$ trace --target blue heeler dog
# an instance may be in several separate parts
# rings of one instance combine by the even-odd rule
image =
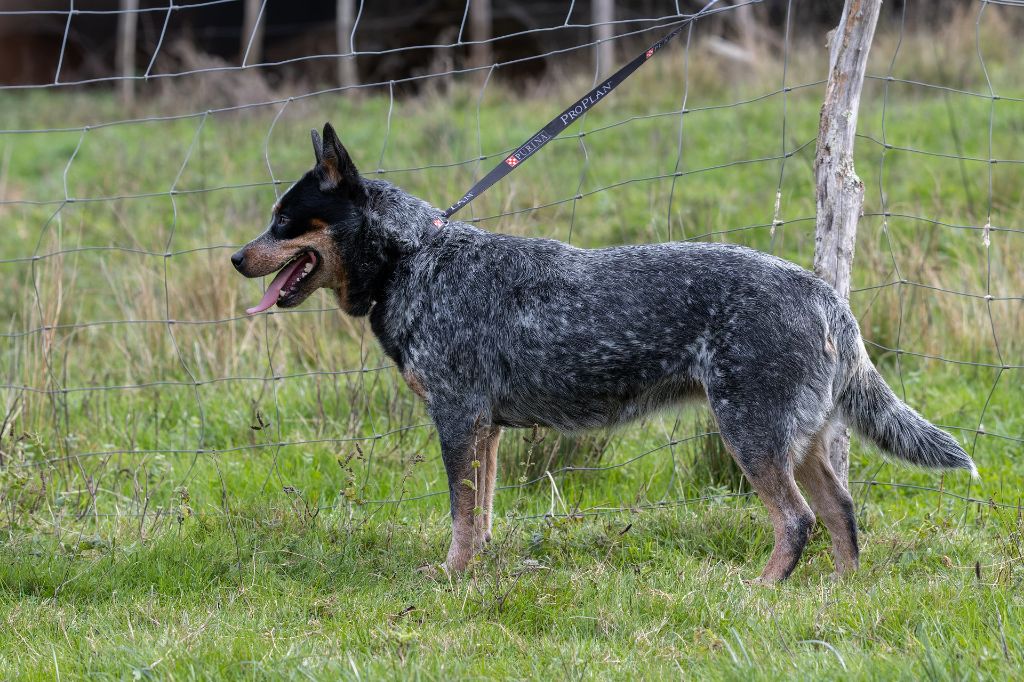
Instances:
[[[829,285],[794,264],[739,246],[705,243],[674,243],[586,250],[555,241],[490,233],[464,223],[438,221],[440,211],[386,182],[362,178],[329,124],[321,137],[313,130],[316,165],[279,200],[267,230],[232,256],[234,267],[248,278],[278,273],[260,303],[248,312],[296,306],[320,287],[332,289],[346,314],[369,317],[373,332],[412,390],[424,400],[437,429],[449,483],[453,535],[446,566],[460,572],[490,537],[497,451],[502,428],[541,425],[569,433],[626,423],[659,408],[705,397],[717,420],[722,439],[767,508],[774,527],[775,547],[759,581],[772,582],[787,578],[799,560],[817,514],[831,533],[836,564],[841,573],[858,567],[858,543],[852,498],[834,473],[822,445],[845,423],[892,456],[922,467],[976,469],[971,459],[951,436],[935,427],[896,397],[870,362],[852,311]],[[810,507],[795,483],[810,495]]]

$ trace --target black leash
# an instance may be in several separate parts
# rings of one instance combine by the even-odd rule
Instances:
[[[681,24],[615,73],[562,112],[500,163],[465,193],[463,197],[445,211],[440,218],[434,219],[434,224],[439,227],[447,224],[447,219],[472,201],[524,162],[600,101],[682,31],[686,26],[706,12],[718,0],[712,0],[701,10],[681,22]]]

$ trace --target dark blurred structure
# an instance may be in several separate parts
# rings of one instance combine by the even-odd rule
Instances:
[[[0,85],[53,83],[64,44],[60,76],[62,82],[108,78],[118,75],[116,56],[120,0],[77,0],[69,23],[68,0],[0,0]],[[428,0],[410,3],[393,0],[354,0],[358,16],[354,45],[357,52],[390,52],[357,58],[356,73],[360,82],[376,82],[465,67],[471,57],[469,47],[416,47],[457,43],[466,8],[465,0]],[[240,64],[248,36],[244,30],[246,6],[259,8],[261,3],[242,0],[181,0],[169,14],[167,0],[139,0],[135,46],[135,74],[146,73],[163,32],[164,37],[151,72],[157,74]],[[271,88],[284,79],[328,83],[338,78],[336,58],[300,59],[314,55],[338,54],[337,0],[267,0],[260,24],[259,45],[248,63],[298,61],[259,69]],[[493,61],[506,62],[586,43],[593,39],[589,28],[554,28],[569,24],[591,24],[593,0],[581,2],[489,0]],[[820,36],[837,21],[843,3],[818,0],[768,0],[748,7],[748,20],[774,31],[782,31],[788,6],[792,4],[794,36],[813,31]],[[617,1],[615,7],[615,35],[637,30],[652,22],[628,21],[663,17],[667,23],[678,7],[682,12],[697,12],[707,0]],[[957,9],[976,4],[972,0],[921,0],[908,5],[908,22],[933,23]],[[502,67],[504,77],[542,77],[547,65],[538,59]],[[737,30],[730,17],[736,12],[726,12],[708,20],[724,37]],[[894,0],[883,5],[883,18],[902,12],[903,0]],[[715,7],[744,3],[723,0]]]

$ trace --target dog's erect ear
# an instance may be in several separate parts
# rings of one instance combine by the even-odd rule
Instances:
[[[322,163],[323,157],[323,143],[320,135],[316,129],[311,129],[311,135],[316,163],[318,166]]]
[[[321,142],[314,130],[314,148],[320,142],[317,162],[321,180],[320,186],[323,191],[328,191],[342,187],[353,187],[359,185],[359,174],[347,151],[339,140],[332,126],[326,122],[323,131],[323,137]]]

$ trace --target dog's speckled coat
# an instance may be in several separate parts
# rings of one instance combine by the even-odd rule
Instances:
[[[318,267],[281,306],[296,305],[318,287],[334,288],[346,313],[369,316],[372,330],[414,391],[424,398],[439,435],[451,493],[454,536],[448,566],[462,570],[489,535],[498,442],[501,427],[549,426],[567,433],[625,423],[662,406],[705,396],[718,422],[722,438],[771,513],[777,544],[761,578],[767,582],[785,579],[797,564],[817,512],[830,530],[840,571],[856,568],[858,555],[852,500],[833,473],[823,448],[831,430],[846,422],[892,455],[920,466],[975,469],[956,441],[898,400],[869,361],[852,311],[829,285],[794,264],[743,247],[708,243],[675,243],[586,250],[555,241],[494,234],[454,220],[442,228],[433,223],[441,212],[385,181],[362,179],[329,125],[322,141],[313,133],[318,165],[281,198],[270,228],[232,258],[243,275],[266,274],[267,257],[279,268],[303,250],[317,250],[319,261],[338,265]],[[812,497],[813,513],[795,485],[794,476]],[[326,240],[337,252],[321,254]]]

